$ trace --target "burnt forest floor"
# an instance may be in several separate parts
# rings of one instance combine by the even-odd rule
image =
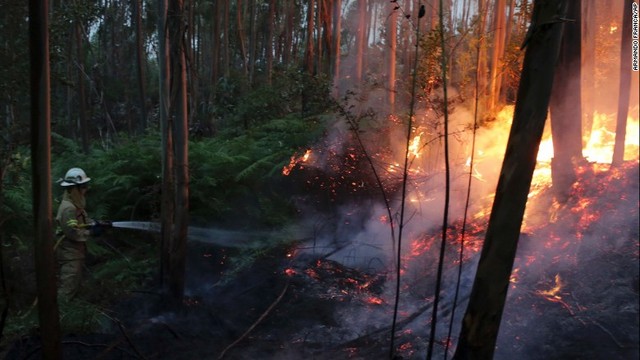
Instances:
[[[388,359],[394,281],[390,274],[368,273],[325,259],[308,256],[291,257],[293,248],[281,247],[267,250],[253,263],[234,274],[225,274],[227,251],[204,243],[190,242],[185,299],[181,307],[171,306],[153,289],[132,293],[116,302],[108,312],[113,321],[98,333],[65,334],[63,341],[64,359],[275,359]],[[594,207],[602,200],[598,221],[580,230],[580,244],[559,246],[574,255],[570,257],[544,255],[533,243],[536,234],[523,234],[515,267],[522,263],[517,281],[510,290],[501,326],[496,359],[546,360],[551,359],[639,359],[639,324],[638,169],[637,162],[617,178],[626,186],[601,186],[604,179],[594,175],[586,180],[585,189],[593,188]],[[424,359],[428,333],[431,297],[410,289],[415,296],[404,296],[403,301],[414,300],[415,306],[403,307],[399,319],[396,344],[402,359]],[[13,343],[5,358],[9,360],[37,359],[41,357],[37,336],[26,336]],[[575,237],[575,231],[562,232],[559,224],[551,224],[536,229],[537,236]],[[547,257],[536,270],[523,264],[533,256]],[[440,331],[435,354],[442,354],[445,332]],[[467,307],[462,294],[455,323]],[[563,285],[555,294],[547,295],[543,292],[554,285]],[[567,207],[567,214],[557,216],[576,216],[575,207]],[[454,341],[460,331],[456,325],[453,335]],[[355,326],[365,316],[372,318]],[[439,317],[446,319],[447,310]]]

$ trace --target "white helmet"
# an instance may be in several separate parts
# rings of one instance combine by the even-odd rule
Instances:
[[[88,182],[91,180],[81,168],[71,168],[66,172],[64,179],[61,179],[61,186],[65,187],[83,184]]]

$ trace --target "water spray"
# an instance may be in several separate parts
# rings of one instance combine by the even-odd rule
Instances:
[[[268,239],[282,231],[253,231],[231,230],[188,226],[188,240],[215,245],[223,247],[240,248],[257,248],[265,246]],[[112,227],[117,228],[137,230],[155,233],[160,233],[161,229],[161,224],[157,222],[129,221],[117,221],[111,223]]]

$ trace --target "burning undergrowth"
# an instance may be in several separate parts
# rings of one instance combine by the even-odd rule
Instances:
[[[363,150],[349,131],[340,130],[323,145],[297,152],[282,172],[287,181],[302,184],[302,188],[292,192],[302,211],[313,210],[301,227],[305,229],[303,240],[267,249],[224,248],[214,242],[195,242],[190,245],[187,298],[181,310],[167,308],[158,295],[138,294],[114,310],[113,316],[122,319],[123,327],[113,326],[107,339],[66,339],[72,341],[99,341],[114,345],[68,359],[91,358],[104,352],[102,358],[241,359],[388,359],[396,292],[395,253],[401,247],[401,276],[395,340],[397,354],[406,359],[423,359],[428,341],[439,247],[442,194],[442,170],[421,151],[413,155],[407,206],[409,216],[402,245],[390,236],[391,219],[397,224],[397,211],[384,206],[376,180]],[[495,359],[626,359],[639,357],[639,263],[638,204],[639,172],[637,156],[616,168],[601,163],[584,161],[576,168],[578,180],[560,201],[550,181],[548,137],[541,146],[528,203],[499,336]],[[486,229],[498,169],[508,126],[500,120],[480,130],[487,141],[478,143],[471,205],[466,225],[462,221],[463,201],[453,203],[444,262],[443,286],[436,330],[435,357],[443,357],[447,342],[451,353],[455,347]],[[393,148],[383,148],[370,154],[394,209],[398,203],[399,168],[395,164]],[[455,199],[462,198],[468,165],[463,131],[455,163]],[[243,251],[256,252],[249,263],[232,271],[229,261]],[[427,130],[414,136],[421,150],[439,142]],[[454,305],[459,265],[462,269],[458,302]],[[450,340],[447,328],[455,311]],[[458,251],[464,243],[462,262]],[[509,112],[498,117],[509,118]]]

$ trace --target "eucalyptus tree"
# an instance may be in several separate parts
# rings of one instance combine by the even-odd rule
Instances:
[[[185,12],[183,0],[169,0],[167,9],[166,28],[166,35],[168,36],[169,54],[170,96],[170,109],[169,114],[172,118],[173,149],[164,149],[164,151],[173,151],[174,157],[174,168],[175,190],[173,232],[171,239],[169,262],[169,289],[171,297],[176,301],[181,301],[184,294],[184,281],[186,261],[187,239],[189,216],[189,185],[188,138],[188,107],[187,96],[186,51],[184,38],[187,24],[184,20]]]
[[[627,118],[629,109],[632,64],[631,65],[632,35],[632,14],[633,12],[631,0],[625,0],[623,8],[622,24],[621,28],[622,33],[620,45],[620,69],[619,94],[614,148],[612,162],[612,166],[618,166],[622,163],[624,159]],[[637,3],[635,9],[636,32],[637,30]],[[637,62],[637,40],[636,42],[636,60]]]
[[[498,104],[498,100],[500,92],[501,67],[506,37],[505,15],[506,5],[506,0],[496,0],[493,14],[494,18],[493,29],[493,45],[490,68],[489,87],[489,108],[494,109]]]
[[[46,360],[56,360],[62,358],[60,323],[57,303],[56,264],[53,246],[53,233],[51,163],[51,111],[48,21],[49,11],[48,0],[30,0],[29,5],[29,34],[31,79],[30,83],[31,95],[31,135],[33,206],[33,213],[35,221],[34,232],[34,250],[38,303],[38,311],[42,342],[42,358]]]
[[[132,0],[133,4],[132,21],[135,25],[136,43],[136,60],[139,97],[140,121],[138,128],[143,131],[146,129],[147,125],[146,92],[146,73],[145,68],[147,55],[144,47],[145,39],[143,28],[143,0]]]
[[[562,35],[562,24],[554,20],[566,17],[566,11],[569,0],[535,1],[529,34],[525,41],[526,51],[514,114],[513,122],[491,212],[490,218],[467,308],[464,316],[458,345],[453,360],[472,359],[489,359],[493,358],[497,338],[504,307],[524,213],[537,155],[545,124],[554,78],[555,65],[559,54]]]
[[[582,160],[582,134],[581,130],[582,116],[581,81],[581,0],[574,0],[569,3],[567,16],[572,20],[563,23],[563,32],[561,48],[554,81],[553,94],[550,103],[550,110],[552,137],[554,153],[554,157],[552,161],[552,176],[553,186],[560,198],[565,198],[569,191],[571,185],[576,179],[574,164]]]

